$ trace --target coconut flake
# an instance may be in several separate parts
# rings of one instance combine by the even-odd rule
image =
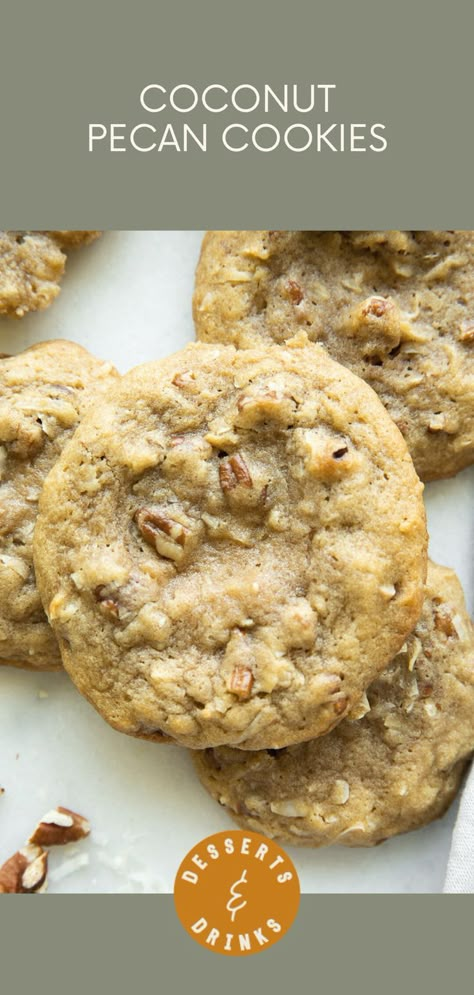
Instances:
[[[350,796],[350,787],[348,782],[344,779],[336,779],[334,787],[330,798],[337,804],[343,805],[346,804]]]
[[[287,817],[294,817],[298,818],[303,817],[307,814],[308,808],[306,804],[301,802],[297,799],[293,800],[290,799],[279,802],[272,802],[270,805],[271,811],[275,814]]]
[[[50,872],[49,876],[51,881],[58,882],[75,873],[82,868],[89,865],[89,855],[85,853],[81,853],[65,861],[57,868]]]

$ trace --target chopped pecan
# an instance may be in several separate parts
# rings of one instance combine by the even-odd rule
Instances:
[[[163,557],[178,562],[183,559],[186,545],[191,536],[191,529],[177,518],[172,517],[168,509],[142,507],[136,511],[134,517],[140,532],[145,540]]]
[[[434,688],[432,684],[427,683],[422,685],[418,683],[419,695],[420,698],[425,698],[430,697],[433,693]]]
[[[396,418],[398,419],[394,419],[395,423],[402,434],[406,434],[407,433],[409,428],[409,424],[406,420],[401,418]]]
[[[454,625],[452,616],[447,606],[441,604],[435,608],[434,618],[435,628],[441,631],[449,637],[452,636],[457,637],[458,635],[455,625]]]
[[[119,602],[114,598],[110,596],[107,585],[98,585],[94,590],[94,595],[96,600],[99,604],[102,611],[106,614],[111,616],[117,620],[119,617]]]
[[[254,681],[253,674],[249,667],[242,665],[236,665],[231,674],[228,686],[229,691],[244,700],[249,698]]]
[[[337,715],[341,715],[345,711],[348,704],[349,699],[346,697],[341,697],[335,701],[333,706],[334,710]]]
[[[240,484],[244,487],[251,488],[253,484],[251,476],[244,458],[239,454],[234,454],[227,460],[219,464],[219,475],[220,485],[223,491],[227,492],[232,490]]]
[[[182,525],[163,513],[156,510],[143,508],[138,511],[136,517],[137,523],[142,533],[147,540],[153,543],[155,542],[157,531],[162,532],[176,541],[179,545],[183,546],[185,541],[185,537],[188,530]]]
[[[299,284],[295,280],[290,279],[287,284],[287,288],[286,288],[288,297],[292,303],[296,305],[300,304],[304,297],[304,294]]]
[[[87,819],[75,812],[66,808],[60,806],[46,813],[36,827],[29,840],[29,844],[34,844],[44,847],[67,844],[84,838],[90,834],[90,825]]]
[[[239,412],[243,411],[246,407],[254,406],[262,402],[273,401],[278,399],[278,392],[272,389],[268,389],[258,395],[247,395],[243,394],[238,397],[237,402],[237,407]]]
[[[219,477],[221,489],[225,492],[231,490],[237,486],[237,481],[233,473],[229,463],[224,463],[219,466]]]
[[[48,854],[39,846],[28,844],[19,850],[0,867],[0,893],[20,894],[37,892],[45,889],[46,878],[47,874]]]
[[[388,300],[379,296],[374,296],[367,299],[362,308],[362,314],[366,316],[376,317],[378,318],[383,316],[388,310],[393,308],[393,304]]]
[[[463,324],[459,336],[459,341],[469,344],[474,342],[474,324]]]

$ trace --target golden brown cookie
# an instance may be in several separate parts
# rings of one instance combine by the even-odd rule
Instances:
[[[194,343],[170,358],[133,369],[86,417],[45,483],[35,538],[35,562],[42,598],[61,647],[64,663],[76,685],[115,728],[145,738],[169,737],[190,748],[227,743],[245,749],[278,747],[322,734],[339,722],[403,643],[422,608],[426,539],[422,489],[401,436],[372,390],[302,336],[285,348],[273,345],[249,351]]]
[[[36,345],[17,355],[0,360],[0,663],[39,669],[56,669],[62,666],[57,643],[44,615],[35,581],[32,553],[33,532],[38,508],[38,500],[44,480],[88,405],[118,376],[112,365],[96,359],[76,343],[58,340]]]
[[[101,234],[97,231],[18,232],[0,231],[0,315],[22,317],[30,311],[40,310],[48,307],[59,293],[60,289],[59,284],[66,266],[66,256],[63,250],[92,241]]]
[[[423,612],[412,635],[387,670],[369,689],[365,703],[326,737],[279,751],[259,751],[248,755],[225,747],[196,753],[194,757],[199,778],[215,799],[225,806],[240,825],[295,845],[315,847],[332,844],[368,846],[382,842],[385,838],[420,827],[443,814],[459,787],[466,761],[474,749],[474,629],[468,616],[460,583],[452,571],[430,563]]]
[[[196,276],[194,307],[197,336],[204,341],[230,343],[242,347],[270,341],[283,342],[300,329],[327,348],[332,357],[366,380],[377,392],[404,435],[419,475],[425,480],[453,475],[474,461],[474,231],[383,232],[328,232],[210,231],[204,240]]]

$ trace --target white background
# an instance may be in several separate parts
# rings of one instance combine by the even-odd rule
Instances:
[[[196,780],[188,754],[180,748],[139,742],[113,731],[78,694],[65,674],[40,675],[0,666],[0,785],[6,789],[0,800],[0,863],[21,845],[45,810],[60,804],[77,810],[91,819],[93,830],[89,841],[50,852],[50,892],[114,892],[171,891],[176,870],[186,852],[203,837],[234,825],[219,806],[208,797]],[[193,338],[191,299],[194,272],[202,232],[109,232],[98,242],[71,254],[59,299],[46,311],[18,320],[0,318],[0,352],[16,352],[36,341],[59,337],[74,339],[104,359],[111,359],[121,371],[176,350]],[[423,830],[390,841],[372,850],[352,850],[339,847],[326,850],[288,849],[297,866],[304,892],[438,892],[442,887],[455,811],[454,806],[444,819]],[[451,480],[428,485],[426,495],[433,558],[456,569],[464,585],[472,612],[474,590],[472,564],[474,529],[471,515],[474,477],[472,469]]]

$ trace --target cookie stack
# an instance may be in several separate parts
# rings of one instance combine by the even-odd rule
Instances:
[[[473,291],[471,285],[474,233],[336,233],[216,232],[206,235],[197,274],[195,312],[198,341],[165,360],[144,364],[121,378],[89,357],[87,385],[44,365],[60,344],[47,344],[1,363],[4,405],[0,431],[12,521],[4,529],[0,576],[2,607],[0,653],[5,661],[41,666],[62,662],[78,688],[115,729],[153,741],[172,741],[193,750],[200,780],[241,824],[292,843],[368,845],[423,824],[443,812],[455,794],[474,743],[474,636],[459,583],[451,571],[426,562],[427,538],[421,480],[456,472],[474,459]]]

